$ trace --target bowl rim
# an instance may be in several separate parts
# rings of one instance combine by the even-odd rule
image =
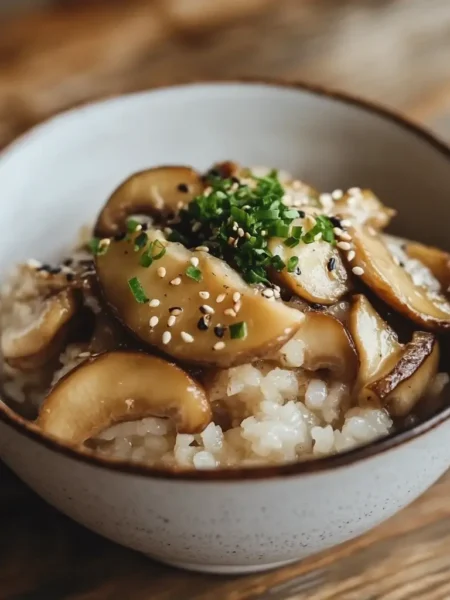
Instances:
[[[127,475],[137,475],[148,478],[211,482],[227,481],[236,482],[318,474],[341,467],[349,466],[394,449],[414,440],[441,425],[450,418],[450,405],[431,417],[409,429],[383,437],[369,443],[338,454],[305,461],[279,465],[200,470],[189,469],[171,469],[152,466],[127,460],[104,457],[89,449],[75,447],[43,432],[34,424],[24,419],[3,402],[0,397],[0,421],[14,429],[19,433],[55,452],[97,468],[102,468]],[[411,133],[436,150],[450,163],[450,146],[425,128],[396,111],[369,100],[341,91],[303,82],[276,78],[261,78],[245,77],[236,79],[198,80],[160,86],[128,94],[120,94],[103,99],[82,103],[69,110],[63,111],[29,130],[17,138],[0,152],[0,160],[13,150],[30,135],[45,127],[48,123],[87,108],[95,108],[127,98],[150,94],[155,91],[205,85],[213,87],[223,85],[264,86],[298,91],[352,106],[370,114],[374,114]]]

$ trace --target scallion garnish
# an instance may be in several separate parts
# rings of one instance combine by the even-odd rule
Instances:
[[[134,277],[130,279],[129,278],[128,283],[129,287],[135,299],[139,303],[145,303],[149,301],[149,299],[146,295],[144,290],[138,278]]]
[[[247,336],[248,331],[246,322],[238,322],[240,323],[236,323],[229,326],[230,335],[231,339],[245,339]]]
[[[153,262],[153,258],[152,257],[148,252],[149,251],[146,251],[141,255],[139,263],[142,267],[146,268],[150,267]]]
[[[146,233],[145,232],[141,232],[134,240],[134,251],[136,252],[143,248],[146,245],[148,241],[148,237]]]
[[[155,240],[152,245],[152,256],[153,260],[158,260],[164,256],[166,252],[166,248],[163,243],[159,240]]]
[[[294,237],[289,237],[284,241],[284,245],[290,248],[292,248],[296,246],[300,243],[300,240],[298,238]]]
[[[139,222],[133,219],[128,219],[126,224],[128,233],[134,233],[140,224]]]
[[[300,259],[296,256],[290,257],[287,263],[287,271],[291,273],[294,272],[298,264],[299,260]]]
[[[200,282],[202,279],[202,274],[201,270],[191,265],[187,267],[186,272],[185,272],[187,276],[197,282]]]
[[[107,239],[103,242],[102,238],[93,237],[87,244],[90,251],[94,256],[99,256],[103,255],[107,252],[109,244],[109,240]]]

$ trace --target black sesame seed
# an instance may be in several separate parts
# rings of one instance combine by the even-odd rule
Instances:
[[[325,307],[321,304],[317,303],[311,303],[310,306],[315,310],[323,310],[324,308]]]
[[[200,312],[205,315],[209,314],[207,310],[205,309],[203,305],[199,307]]]
[[[73,263],[73,259],[72,258],[68,258],[63,261],[63,265],[65,266],[69,266]]]
[[[298,265],[295,269],[295,274],[299,276],[300,274],[301,276],[301,270],[299,266]]]
[[[305,218],[306,214],[304,211],[300,210],[301,211],[298,211],[300,219],[301,218]]]
[[[72,282],[74,279],[74,274],[69,273],[67,274],[66,275],[66,279],[68,282]]]
[[[180,192],[187,193],[189,192],[189,188],[187,184],[183,183],[180,183],[177,187],[177,188]]]
[[[114,240],[117,241],[121,241],[126,237],[126,233],[124,231],[123,233],[119,233],[114,236]]]
[[[405,267],[405,263],[400,261],[399,264],[400,267],[404,268]]]
[[[330,272],[334,270],[336,267],[336,261],[335,257],[331,257],[328,262],[327,264],[327,268]]]
[[[209,326],[209,318],[208,320],[206,314],[205,316],[200,318],[197,324],[197,328],[201,331],[205,331],[208,330]]]
[[[332,223],[334,227],[342,228],[341,220],[338,218],[334,216],[330,216],[329,219],[331,223]]]
[[[214,334],[219,338],[223,338],[226,330],[225,328],[220,326],[216,326],[215,328],[214,326]]]
[[[61,271],[61,267],[53,267],[55,268],[51,268],[49,271],[50,274],[59,274]]]
[[[142,223],[141,226],[141,230],[143,231],[147,231],[148,229],[148,223]]]

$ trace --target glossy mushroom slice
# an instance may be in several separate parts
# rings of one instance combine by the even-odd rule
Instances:
[[[422,332],[414,333],[412,341],[404,346],[399,343],[396,334],[378,314],[367,299],[360,294],[354,297],[350,313],[349,328],[358,353],[360,364],[355,390],[360,405],[386,406],[392,416],[405,416],[425,394],[428,385],[438,368],[439,354],[438,344],[433,334]]]
[[[368,189],[364,189],[354,188],[348,192],[340,199],[335,202],[331,211],[340,217],[353,220],[356,224],[366,224],[378,229],[384,229],[390,222],[392,218],[396,214],[395,210],[385,206],[382,203],[372,191]]]
[[[378,296],[391,307],[418,324],[428,329],[436,331],[448,330],[450,326],[450,304],[445,297],[440,294],[432,292],[425,287],[415,285],[413,280],[406,270],[395,261],[387,246],[375,230],[365,227],[353,227],[348,229],[351,235],[355,254],[350,266],[359,268],[360,275],[365,284]]]
[[[182,208],[203,192],[204,184],[200,174],[188,167],[182,166],[165,166],[151,169],[136,173],[130,177],[117,188],[110,197],[99,215],[94,231],[96,236],[104,238],[110,237],[126,232],[126,219],[131,215],[137,215],[141,214],[155,217],[160,221],[175,215]]]
[[[324,241],[319,241],[308,244],[301,242],[292,248],[287,247],[280,238],[272,238],[269,242],[269,249],[274,255],[278,255],[287,266],[290,258],[297,258],[298,262],[293,272],[289,272],[286,267],[281,273],[273,272],[272,276],[284,286],[290,289],[293,293],[310,302],[328,305],[334,304],[350,290],[350,280],[338,250],[329,243]]]
[[[97,275],[106,301],[121,322],[139,338],[178,359],[192,363],[227,366],[251,361],[281,347],[293,334],[305,317],[300,311],[290,308],[280,301],[263,297],[260,290],[249,286],[223,261],[213,257],[204,251],[191,252],[180,244],[158,240],[165,253],[147,268],[140,266],[140,252],[134,252],[135,235],[128,241],[113,241],[105,254],[96,258]],[[156,235],[153,230],[148,232],[149,240],[155,239]]]
[[[404,240],[403,247],[404,251],[410,258],[418,261],[428,268],[441,285],[444,293],[449,292],[450,282],[450,254],[438,248],[407,240]]]
[[[211,410],[203,388],[178,367],[162,359],[142,353],[110,352],[84,362],[61,379],[50,392],[42,405],[37,423],[43,431],[72,444],[79,445],[117,422],[136,420],[149,416],[166,417],[172,419],[180,433],[199,433],[211,422]]]
[[[59,352],[64,342],[67,332],[69,322],[76,313],[78,303],[72,290],[64,290],[45,299],[36,298],[27,302],[17,302],[8,317],[8,322],[1,335],[1,346],[4,359],[10,366],[22,370],[32,370],[40,367],[53,359]]]
[[[307,370],[327,369],[335,373],[342,381],[354,381],[358,368],[358,358],[354,344],[349,334],[341,322],[329,314],[312,311],[305,313],[305,319],[290,341],[281,349],[279,354],[285,366],[300,366]]]
[[[393,368],[380,379],[371,383],[367,387],[367,391],[373,394],[381,404],[384,404],[392,416],[403,417],[410,413],[419,400],[423,398],[430,383],[437,372],[439,361],[439,345],[434,335],[428,332],[414,332],[412,341],[405,345],[401,356]]]

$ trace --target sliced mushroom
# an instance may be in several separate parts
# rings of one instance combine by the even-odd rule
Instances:
[[[429,246],[416,242],[405,240],[403,247],[406,254],[411,258],[417,260],[427,267],[440,283],[444,292],[448,292],[450,285],[450,254],[435,247]]]
[[[399,343],[396,334],[381,318],[364,296],[360,295],[354,297],[350,313],[349,327],[359,355],[360,366],[355,391],[361,405],[370,405],[385,406],[392,416],[405,416],[425,394],[428,384],[438,369],[439,353],[438,343],[432,334],[423,332],[414,333],[412,341],[404,346]]]
[[[136,420],[149,416],[166,417],[174,420],[178,431],[182,433],[196,433],[201,431],[211,422],[211,410],[203,388],[177,366],[159,358],[142,353],[110,352],[84,362],[61,379],[50,392],[43,404],[37,422],[43,431],[72,444],[81,444],[117,422]]]
[[[358,367],[358,357],[352,340],[342,323],[329,314],[320,312],[310,311],[305,314],[305,320],[291,339],[280,351],[284,364],[292,366],[300,366],[307,370],[327,369],[334,373],[342,380],[351,382],[355,379]],[[290,365],[290,355],[294,356],[303,353],[303,360],[300,365]],[[302,346],[297,349],[295,345]]]
[[[360,396],[371,382],[376,381],[395,364],[401,354],[402,348],[396,334],[375,310],[364,295],[355,295],[352,299],[348,326],[359,357],[359,369],[355,389]]]
[[[26,302],[17,302],[9,316],[7,325],[1,334],[1,345],[4,358],[9,365],[20,370],[32,370],[40,367],[53,359],[60,351],[66,336],[69,322],[76,312],[78,303],[72,290],[64,290],[46,299],[37,298]]]
[[[304,318],[301,312],[288,307],[284,303],[263,297],[258,289],[249,286],[223,261],[213,257],[204,251],[191,252],[180,244],[161,241],[165,248],[165,254],[146,269],[139,265],[139,253],[134,252],[134,237],[128,241],[113,241],[104,255],[96,257],[97,275],[106,301],[121,322],[143,341],[157,347],[175,358],[192,363],[226,366],[251,361],[281,347],[294,333]],[[129,288],[129,280],[138,281],[147,295],[153,302],[137,302]],[[187,270],[192,268],[191,259],[196,263],[202,281],[197,281],[188,276]],[[243,336],[232,340],[229,327],[243,322],[240,333],[233,330],[234,334]],[[152,240],[155,234],[149,230],[148,235]]]
[[[430,383],[438,370],[439,358],[439,345],[434,335],[427,332],[415,332],[412,340],[404,347],[401,357],[392,369],[380,379],[368,385],[368,389],[388,410],[392,416],[403,417],[410,413],[417,403],[424,395]]]
[[[272,253],[279,256],[286,265],[291,257],[298,257],[298,264],[293,272],[288,272],[287,267],[280,273],[274,272],[273,277],[297,295],[310,302],[330,305],[335,303],[350,290],[350,280],[339,253],[330,243],[323,241],[318,241],[310,244],[300,243],[293,248],[288,248],[280,238],[272,238],[269,242],[269,248]]]
[[[95,228],[95,235],[101,237],[109,237],[126,232],[126,220],[128,216],[143,214],[163,220],[176,214],[181,207],[191,202],[196,196],[201,194],[204,188],[204,184],[200,174],[188,167],[178,166],[168,166],[155,168],[136,173],[130,177],[116,189],[110,197],[99,215]]]
[[[367,189],[363,189],[352,193],[348,193],[334,203],[333,209],[333,213],[339,215],[340,217],[354,220],[358,224],[366,224],[378,229],[384,229],[390,222],[396,211],[383,205],[371,190]]]
[[[348,230],[351,235],[356,256],[351,263],[352,267],[360,267],[362,271],[361,277],[365,284],[372,289],[374,293],[390,306],[416,323],[428,329],[436,331],[446,330],[450,328],[450,304],[442,294],[433,293],[425,287],[415,285],[412,278],[401,266],[397,264],[388,248],[377,232],[370,228],[354,226]]]

